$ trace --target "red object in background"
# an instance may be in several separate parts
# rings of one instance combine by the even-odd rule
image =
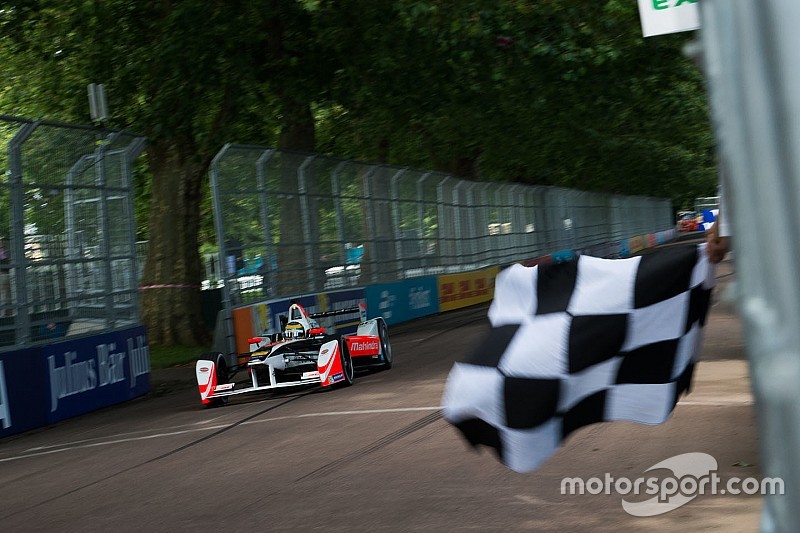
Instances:
[[[697,231],[698,227],[698,222],[696,216],[686,215],[679,221],[679,225],[678,227],[679,231]]]

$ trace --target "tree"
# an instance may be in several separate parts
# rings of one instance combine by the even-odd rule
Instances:
[[[207,341],[200,310],[201,271],[198,244],[213,238],[206,180],[210,160],[226,141],[270,145],[304,154],[315,151],[338,156],[441,171],[463,177],[670,197],[678,203],[712,192],[715,181],[712,142],[701,76],[680,51],[685,35],[643,40],[634,2],[618,0],[589,2],[501,0],[252,0],[94,1],[16,0],[0,10],[0,57],[7,75],[0,88],[0,105],[8,113],[84,122],[86,83],[105,83],[111,114],[108,125],[140,132],[148,136],[147,167],[136,174],[148,196],[139,203],[148,220],[139,226],[150,243],[142,285],[155,288],[142,291],[143,317],[153,344],[199,344]],[[292,200],[281,204],[279,274],[291,283],[294,268],[303,266],[297,204]],[[297,177],[288,163],[280,174],[285,187],[294,187]]]
[[[198,249],[201,205],[209,162],[221,145],[234,136],[245,135],[257,142],[270,141],[279,123],[261,115],[263,110],[282,106],[273,96],[281,91],[268,83],[263,69],[252,68],[273,43],[263,27],[253,26],[247,18],[262,9],[274,20],[281,21],[280,2],[203,2],[189,0],[175,3],[109,1],[104,3],[85,1],[66,7],[57,2],[19,3],[3,10],[4,43],[12,46],[10,67],[20,82],[3,93],[4,104],[21,114],[44,114],[67,120],[81,120],[85,106],[85,86],[88,80],[106,83],[111,113],[109,124],[142,132],[148,137],[147,161],[152,178],[147,228],[149,244],[142,285],[155,289],[142,291],[143,316],[151,342],[158,344],[203,344],[209,337],[202,323],[199,288],[202,277]],[[291,131],[295,117],[287,112],[284,122],[290,124],[284,131]]]
[[[353,31],[345,31],[342,23],[334,23],[325,35],[343,67],[335,79],[334,96],[343,109],[330,115],[323,126],[319,145],[332,153],[439,170],[464,177],[572,187],[621,193],[668,196],[680,203],[702,191],[712,192],[715,179],[711,133],[701,75],[680,50],[688,35],[643,39],[635,3],[612,0],[577,5],[559,0],[532,3],[515,0],[458,2],[406,0],[366,7],[356,0],[324,3],[332,14],[351,21]]]

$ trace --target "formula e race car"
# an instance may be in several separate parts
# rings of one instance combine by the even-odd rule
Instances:
[[[390,369],[393,361],[387,326],[382,317],[367,320],[365,305],[323,313],[308,314],[300,304],[292,303],[286,316],[281,316],[281,331],[249,339],[249,353],[239,356],[240,363],[229,370],[224,355],[218,352],[205,354],[196,362],[196,375],[202,403],[208,407],[224,404],[230,396],[302,385],[319,384],[324,387],[341,387],[353,385],[356,368]],[[316,319],[326,317],[359,312],[361,321],[355,334],[329,335]],[[240,382],[233,381],[235,374],[246,366],[249,380]]]

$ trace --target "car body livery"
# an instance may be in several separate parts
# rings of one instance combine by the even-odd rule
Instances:
[[[388,328],[382,317],[367,320],[365,306],[309,315],[301,305],[292,303],[286,316],[281,316],[281,332],[249,339],[250,352],[239,357],[245,361],[229,373],[223,353],[207,353],[196,363],[196,375],[202,403],[208,407],[223,403],[229,396],[303,385],[319,384],[324,387],[339,386],[348,386],[353,383],[356,368],[390,368],[392,364],[392,351],[388,336]],[[355,333],[343,335],[328,335],[315,319],[357,312],[362,318]],[[235,383],[232,378],[241,367],[247,367],[249,380]]]

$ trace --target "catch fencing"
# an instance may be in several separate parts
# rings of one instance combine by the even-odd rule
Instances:
[[[66,335],[112,331],[138,324],[140,320],[136,234],[132,185],[132,165],[145,146],[145,138],[131,133],[0,115],[0,351],[49,342]]]
[[[525,260],[560,250],[578,250],[635,236],[667,230],[675,227],[670,200],[577,191],[562,188],[464,180],[440,173],[283,151],[260,146],[227,144],[215,157],[209,169],[219,250],[218,260],[208,262],[217,277],[208,284],[224,287],[223,303],[228,308],[247,302],[473,270]]]

